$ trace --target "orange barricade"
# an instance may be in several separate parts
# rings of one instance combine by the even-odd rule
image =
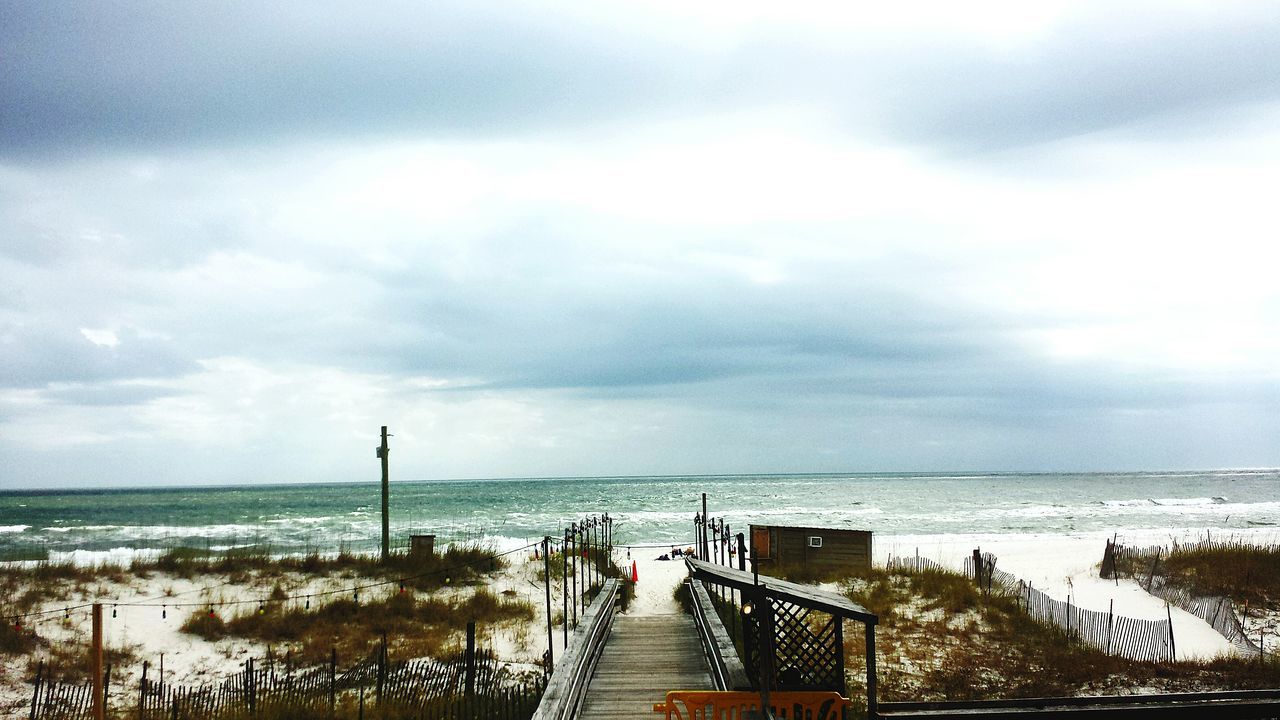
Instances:
[[[653,705],[653,712],[665,714],[667,720],[747,720],[760,717],[760,693],[751,691],[669,691],[665,703]],[[852,705],[850,700],[835,692],[819,691],[782,691],[770,693],[770,705],[774,718],[790,720],[841,720],[844,716],[844,710]]]

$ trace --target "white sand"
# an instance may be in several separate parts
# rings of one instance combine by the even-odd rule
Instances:
[[[1011,573],[1052,597],[1061,600],[1071,599],[1072,603],[1082,608],[1106,612],[1113,602],[1115,615],[1143,619],[1172,619],[1178,659],[1209,658],[1234,652],[1232,645],[1203,620],[1175,607],[1166,610],[1166,602],[1147,593],[1135,582],[1127,580],[1102,580],[1097,573],[1106,542],[1113,533],[1080,533],[1067,535],[1014,535],[876,536],[874,551],[877,563],[883,563],[890,554],[908,556],[918,553],[955,570],[961,569],[965,558],[976,548],[997,555],[997,567]],[[1170,533],[1158,531],[1132,531],[1124,534],[1121,540],[1137,546],[1169,543]],[[1195,539],[1198,535],[1190,533],[1177,539]]]
[[[627,611],[627,615],[644,616],[672,614],[681,612],[673,596],[675,588],[687,575],[687,569],[682,559],[660,561],[655,559],[665,551],[648,548],[631,550],[632,560],[627,560],[627,550],[623,548],[616,551],[616,561],[629,569],[635,562],[638,579],[635,590],[635,595]]]
[[[1070,599],[1081,607],[1105,612],[1113,601],[1116,615],[1159,620],[1166,616],[1165,602],[1146,593],[1135,582],[1103,580],[1096,574],[1108,533],[1083,533],[1064,535],[974,535],[875,536],[875,561],[880,565],[891,554],[912,556],[915,552],[958,570],[975,547],[995,554],[1001,567],[1057,599]],[[159,608],[118,606],[116,619],[106,605],[106,636],[109,646],[131,646],[139,658],[151,661],[154,678],[163,651],[166,680],[191,684],[237,672],[247,655],[261,656],[266,648],[241,640],[211,643],[178,631],[192,608],[170,608],[163,619]],[[530,557],[511,557],[512,563],[492,582],[491,591],[524,600],[535,608],[534,621],[480,629],[482,645],[490,645],[501,659],[533,667],[547,647],[545,589],[538,575],[543,563]],[[122,603],[171,597],[174,602],[257,599],[270,590],[261,581],[252,586],[176,579],[156,572],[147,580],[132,579],[125,585],[98,583],[72,593],[71,600],[47,603],[50,609],[99,597],[118,598]],[[629,570],[634,560],[639,579],[628,615],[660,615],[680,612],[672,593],[687,572],[681,559],[657,561],[669,548],[634,548],[618,547],[614,559]],[[1204,658],[1232,652],[1232,646],[1202,620],[1173,607],[1172,615],[1178,658]],[[59,617],[41,624],[40,633],[55,643],[89,635],[89,611],[80,610],[65,625]],[[302,585],[298,578],[286,578],[290,595],[348,586],[354,581],[336,576]],[[5,667],[0,699],[29,692],[22,669]],[[1169,543],[1169,532],[1144,531],[1123,533],[1121,540],[1135,546]],[[113,671],[113,682],[136,683],[139,664]],[[1275,530],[1260,533],[1236,533],[1233,537],[1261,542],[1276,542]],[[563,615],[560,584],[553,586],[552,616]],[[563,626],[556,623],[553,634],[556,657],[563,655]],[[1203,537],[1203,532],[1187,531],[1178,540]],[[467,592],[459,587],[445,592]]]

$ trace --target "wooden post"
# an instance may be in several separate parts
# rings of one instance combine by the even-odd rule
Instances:
[[[387,637],[385,631],[381,634],[379,649],[376,684],[376,690],[375,703],[381,706],[387,670]]]
[[[543,545],[544,580],[548,638],[548,659],[546,672],[549,677],[554,665],[554,636],[551,609],[551,583],[549,558],[550,536],[544,536]]]
[[[866,647],[866,684],[867,718],[877,718],[877,703],[875,641],[875,623],[867,623],[865,637]]]
[[[569,613],[568,576],[569,531],[565,529],[562,544],[562,603],[563,647],[568,648]]]
[[[1147,591],[1150,592],[1160,557],[1162,548],[1157,548],[1157,553],[1151,568],[1147,585]]]
[[[381,443],[377,454],[381,464],[381,559],[385,564],[388,560],[390,554],[389,535],[389,454],[387,426],[381,426]]]
[[[746,567],[746,556],[745,537],[744,533],[738,533],[736,536],[736,540],[738,551],[738,569],[741,571],[745,571]]]
[[[702,540],[702,545],[700,549],[700,559],[705,561],[709,559],[709,555],[707,543],[707,494],[702,492],[701,497],[702,512],[701,513],[703,527]],[[763,709],[767,712],[767,708]]]
[[[90,656],[93,695],[92,710],[94,720],[105,720],[105,709],[103,701],[103,626],[102,605],[95,602],[92,606],[92,630]]]
[[[974,579],[979,589],[983,589],[982,572],[982,562],[980,548],[974,548],[973,555]]]
[[[336,710],[336,666],[337,662],[336,645],[331,650],[329,680],[329,717],[334,718]]]
[[[1109,604],[1108,621],[1107,655],[1111,655],[1112,650],[1113,621],[1114,617],[1113,613],[1114,609],[1114,599],[1111,599]]]
[[[246,691],[248,708],[251,716],[256,716],[256,692],[254,672],[255,663],[253,658],[249,657],[246,661]]]
[[[1174,637],[1173,626],[1171,616],[1171,611],[1169,603],[1166,600],[1166,609],[1169,626],[1170,659],[1172,661],[1176,660],[1176,649]]]
[[[44,678],[44,672],[45,664],[42,659],[39,663],[37,673],[33,684],[34,687],[29,720],[35,720],[38,714],[40,694]]]
[[[142,672],[140,680],[138,703],[138,712],[139,720],[144,720],[145,704],[145,699],[147,684],[147,676],[149,665],[149,661],[143,661]]]
[[[572,589],[573,599],[572,608],[574,628],[576,629],[578,625],[578,605],[579,601],[578,588],[578,561],[577,522],[571,523],[570,535],[572,538],[572,554],[573,558],[572,577]]]
[[[466,634],[465,677],[465,693],[468,698],[474,694],[476,673],[476,629],[475,620],[467,622]]]

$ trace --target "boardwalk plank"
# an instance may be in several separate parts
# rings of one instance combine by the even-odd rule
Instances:
[[[666,693],[671,690],[709,690],[713,688],[691,615],[673,614],[653,616],[619,616],[615,621],[611,636],[589,685],[580,720],[612,720],[616,718],[646,718],[652,716],[652,704],[664,702]]]

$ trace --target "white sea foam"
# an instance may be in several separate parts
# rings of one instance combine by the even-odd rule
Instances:
[[[1194,498],[1156,498],[1151,500],[1152,504],[1163,506],[1197,506],[1206,505],[1223,504],[1227,502],[1225,497],[1198,497]]]

